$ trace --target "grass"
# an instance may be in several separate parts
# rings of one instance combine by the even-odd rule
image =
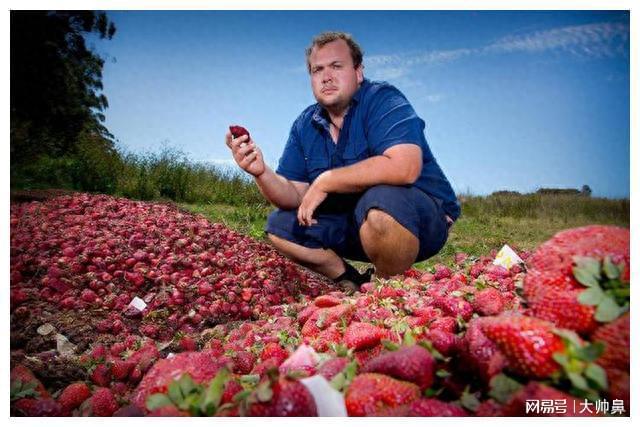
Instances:
[[[448,241],[438,255],[426,261],[415,264],[416,268],[425,269],[437,263],[452,264],[454,253],[465,252],[473,256],[489,255],[492,249],[498,250],[505,244],[520,250],[533,250],[560,230],[593,224],[608,224],[629,227],[630,219],[630,207],[628,199],[615,199],[593,198],[576,195],[549,195],[527,194],[529,195],[461,196],[462,215],[451,230]],[[264,239],[263,231],[267,214],[272,208],[265,203],[257,203],[250,205],[236,205],[213,203],[206,204],[181,204],[185,209],[202,214],[212,221],[221,222],[233,229],[258,239]]]

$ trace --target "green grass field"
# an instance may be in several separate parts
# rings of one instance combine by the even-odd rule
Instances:
[[[493,249],[500,249],[504,243],[521,250],[532,250],[560,230],[592,224],[608,224],[629,227],[630,217],[629,199],[608,199],[585,197],[577,195],[545,195],[532,194],[528,195],[461,196],[462,214],[451,231],[448,242],[438,255],[414,266],[422,270],[436,263],[452,264],[455,252],[464,252],[476,256],[487,255]],[[267,214],[272,208],[265,203],[257,203],[243,206],[215,203],[207,204],[181,204],[180,206],[190,211],[202,214],[212,221],[221,222],[233,229],[258,239],[264,239],[263,230]]]

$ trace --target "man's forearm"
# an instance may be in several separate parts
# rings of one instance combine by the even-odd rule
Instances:
[[[272,169],[266,166],[264,172],[259,176],[254,178],[260,191],[267,200],[272,204],[281,209],[289,210],[299,208],[301,198],[293,184],[285,178],[276,174]]]
[[[319,179],[322,180],[321,188],[328,193],[347,193],[363,191],[370,187],[381,184],[396,185],[405,185],[413,183],[417,178],[416,171],[406,167],[400,166],[391,159],[383,155],[379,155],[367,159],[346,167],[337,168],[324,172]]]

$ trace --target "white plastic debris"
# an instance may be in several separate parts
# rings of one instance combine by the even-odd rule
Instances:
[[[166,358],[166,359],[170,359],[174,357],[175,357],[175,354],[173,352],[169,352]]]
[[[56,334],[56,344],[58,353],[64,356],[70,356],[74,354],[76,350],[77,346],[70,342],[67,337],[61,334]]]
[[[524,263],[524,262],[517,254],[512,248],[505,244],[498,253],[493,263],[494,265],[498,265],[503,267],[509,269],[514,265]]]
[[[55,327],[51,324],[50,323],[46,323],[42,325],[37,329],[37,333],[43,336],[49,335],[51,333],[55,331]]]
[[[347,412],[343,394],[334,389],[324,377],[320,375],[313,375],[315,376],[304,378],[299,380],[307,389],[312,395],[316,404],[318,416],[325,417],[347,417]]]
[[[132,300],[129,304],[129,307],[132,307],[138,310],[138,311],[142,311],[146,308],[147,304],[140,298],[136,296]]]

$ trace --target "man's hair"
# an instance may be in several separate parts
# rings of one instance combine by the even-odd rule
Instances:
[[[310,46],[305,50],[308,71],[310,72],[310,56],[314,46],[319,48],[329,43],[338,40],[344,40],[348,45],[355,68],[361,65],[363,60],[363,52],[361,48],[349,33],[329,31],[328,32],[324,32],[314,37]]]

